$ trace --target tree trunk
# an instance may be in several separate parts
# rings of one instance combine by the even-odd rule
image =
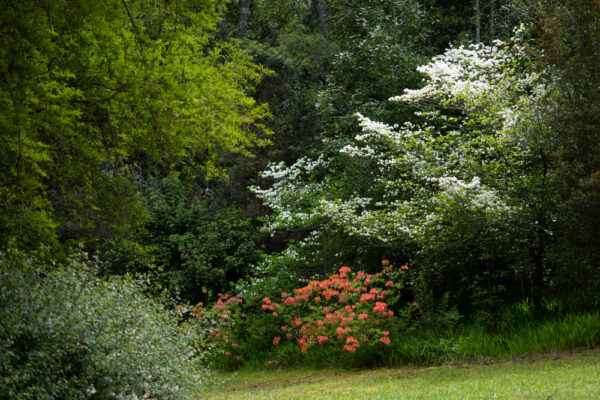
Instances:
[[[490,40],[493,40],[495,36],[495,0],[491,0],[490,13]]]
[[[219,13],[221,13],[220,35],[220,37],[222,41],[229,41],[229,35],[228,31],[226,13],[221,4],[219,4],[217,9]]]
[[[535,251],[534,262],[534,267],[532,277],[532,296],[535,310],[540,311],[542,307],[542,300],[544,289],[544,258],[545,238],[545,234],[542,228],[538,229],[537,248]]]
[[[329,26],[328,22],[327,9],[326,0],[314,0],[316,9],[318,16],[319,27],[320,33],[324,36],[329,36]]]
[[[480,32],[481,24],[480,17],[481,19],[480,4],[480,0],[475,0],[475,10],[476,36],[476,44],[479,45],[480,43]]]
[[[542,198],[542,209],[538,213],[536,220],[537,229],[536,230],[537,240],[536,247],[533,251],[534,257],[533,256],[534,267],[532,279],[532,294],[534,307],[537,311],[541,310],[542,304],[542,298],[545,286],[544,279],[545,256],[546,252],[547,225],[548,221],[545,209],[546,203],[545,195]],[[541,192],[546,194],[546,181],[549,168],[547,157],[541,150],[540,155],[542,162],[542,173]]]
[[[237,37],[240,39],[244,39],[246,37],[248,28],[248,23],[250,11],[250,0],[242,0],[241,2],[240,17],[239,21]]]

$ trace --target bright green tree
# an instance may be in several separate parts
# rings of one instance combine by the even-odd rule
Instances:
[[[216,11],[217,0],[193,0],[173,2],[127,0],[92,1],[88,0],[8,1],[0,12],[0,130],[0,181],[0,241],[3,245],[12,236],[27,244],[69,239],[85,239],[110,236],[128,224],[135,224],[143,214],[135,181],[159,171],[178,170],[193,176],[211,177],[224,174],[219,162],[225,153],[234,152],[251,155],[254,149],[267,143],[262,121],[268,114],[266,106],[259,105],[247,94],[261,77],[261,70],[232,45],[215,45],[211,39],[219,17]]]

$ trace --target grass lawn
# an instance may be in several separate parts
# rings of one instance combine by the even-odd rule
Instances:
[[[500,361],[489,365],[475,364],[421,368],[387,369],[354,371],[328,370],[312,371],[304,370],[242,371],[231,374],[218,374],[217,379],[223,382],[202,392],[201,398],[215,399],[272,399],[276,400],[299,399],[307,400],[316,399],[458,399],[600,399],[600,350],[574,355],[560,355],[539,357],[535,360],[521,360],[516,362]]]

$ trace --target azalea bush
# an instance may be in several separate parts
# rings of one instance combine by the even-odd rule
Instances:
[[[362,346],[389,345],[394,318],[394,312],[388,306],[399,298],[398,292],[403,286],[402,272],[408,270],[408,266],[403,266],[396,272],[388,260],[383,260],[383,270],[375,274],[369,274],[361,271],[354,274],[348,266],[340,267],[339,272],[323,280],[314,280],[290,294],[282,292],[280,304],[267,297],[263,298],[262,308],[276,318],[276,322],[281,321],[280,330],[281,334],[273,337],[273,343],[276,347],[284,340],[296,341],[302,354],[306,354],[309,348],[316,345],[330,345],[337,349],[353,353]]]
[[[197,305],[185,307],[180,305],[176,308],[180,316],[186,319],[185,323],[193,328],[199,335],[200,339],[194,346],[200,353],[209,356],[199,361],[214,365],[220,368],[232,369],[240,365],[242,360],[242,355],[240,346],[239,333],[246,316],[242,311],[243,295],[239,294],[235,296],[219,293],[217,302],[211,306],[205,307],[201,301]]]

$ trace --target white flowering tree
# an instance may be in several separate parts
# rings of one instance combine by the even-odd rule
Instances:
[[[297,228],[320,220],[340,227],[349,234],[372,242],[398,248],[412,244],[411,258],[444,285],[450,279],[467,282],[466,296],[481,298],[491,304],[502,291],[506,281],[532,274],[533,268],[541,269],[549,230],[548,181],[552,178],[544,161],[548,153],[542,102],[552,94],[542,77],[530,70],[523,46],[517,35],[510,43],[496,42],[492,45],[453,47],[418,69],[426,77],[426,83],[421,89],[409,90],[389,100],[416,106],[415,120],[392,126],[357,115],[362,131],[327,161],[323,158],[311,163],[303,159],[290,167],[273,166],[264,175],[278,180],[268,189],[255,189],[257,193],[274,212],[267,229]],[[320,179],[299,179],[301,170],[309,174],[307,166],[329,165],[331,173]],[[353,165],[349,170],[336,170],[332,165]],[[365,178],[372,188],[365,190]]]
[[[427,84],[419,90],[406,90],[404,94],[390,99],[420,105],[420,123],[407,122],[401,126],[391,126],[357,115],[363,132],[355,137],[355,143],[342,148],[341,153],[353,158],[370,159],[378,169],[378,180],[386,189],[381,199],[352,198],[321,201],[321,210],[357,235],[371,236],[384,241],[413,240],[431,233],[431,229],[447,217],[452,209],[468,210],[471,217],[489,221],[505,221],[521,207],[513,201],[506,182],[522,174],[528,151],[517,126],[523,117],[522,106],[535,83],[536,75],[524,73],[513,47],[503,48],[504,44],[499,42],[495,46],[465,47],[453,48],[418,69],[428,78]]]

